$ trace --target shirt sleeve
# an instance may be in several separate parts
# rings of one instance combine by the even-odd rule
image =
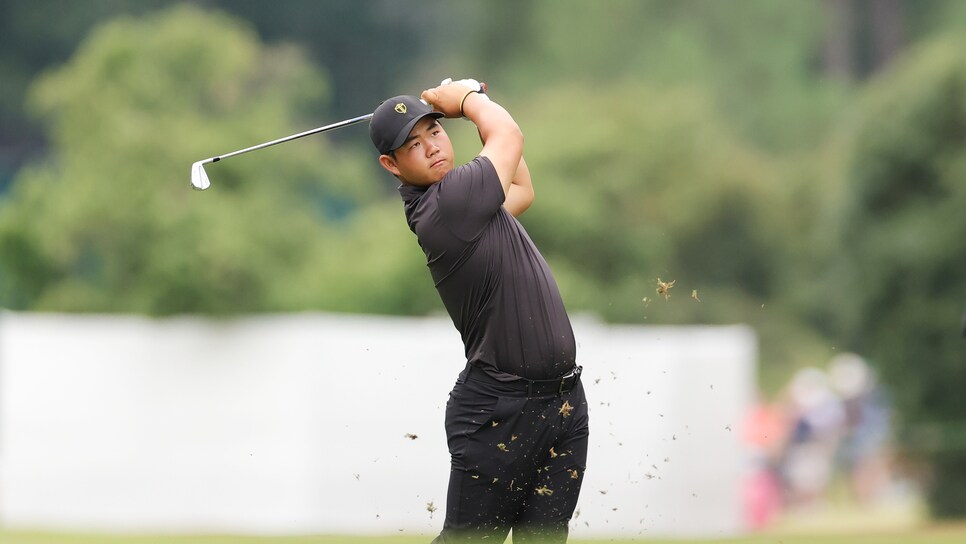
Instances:
[[[444,224],[457,236],[465,240],[475,240],[494,216],[501,211],[505,198],[503,188],[495,169],[487,157],[478,156],[472,161],[455,169],[440,182],[437,195],[440,216]]]

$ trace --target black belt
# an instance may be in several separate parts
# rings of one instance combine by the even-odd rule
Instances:
[[[486,383],[508,387],[526,393],[528,397],[556,395],[561,395],[570,391],[576,386],[580,378],[582,367],[578,365],[569,373],[561,377],[547,380],[531,380],[521,377],[511,381],[504,381],[498,380],[473,364],[469,364],[466,373],[466,378]]]

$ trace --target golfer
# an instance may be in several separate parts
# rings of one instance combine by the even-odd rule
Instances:
[[[530,206],[534,195],[528,169],[522,155],[524,135],[508,111],[485,96],[476,80],[463,80],[424,91],[421,96],[429,106],[413,96],[398,96],[385,101],[374,111],[369,134],[380,155],[379,164],[402,183],[399,187],[409,227],[416,235],[439,295],[465,346],[466,364],[448,398],[445,420],[451,467],[443,530],[434,543],[469,542],[503,542],[512,529],[513,542],[565,543],[584,475],[588,442],[588,415],[571,324],[550,269],[516,217]],[[484,146],[473,161],[455,168],[453,146],[439,120],[464,117],[476,124]]]

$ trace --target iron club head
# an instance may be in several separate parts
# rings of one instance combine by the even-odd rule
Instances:
[[[191,169],[191,184],[194,189],[201,191],[209,188],[211,184],[207,174],[204,168],[204,163],[209,161],[198,161],[193,163]]]

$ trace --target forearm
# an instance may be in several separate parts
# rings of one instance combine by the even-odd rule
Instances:
[[[522,156],[515,175],[512,180],[511,185],[506,195],[504,207],[512,216],[517,217],[527,210],[532,203],[534,196],[534,192],[531,177],[525,160]]]
[[[470,93],[463,99],[461,112],[463,116],[475,124],[480,132],[481,140],[485,143],[495,136],[520,139],[522,145],[522,134],[516,122],[507,110],[487,97],[482,96],[477,93]]]
[[[505,191],[508,195],[522,159],[523,145],[523,135],[520,128],[512,117],[502,106],[475,93],[466,96],[462,109],[464,116],[477,126],[483,145],[480,155],[488,157],[496,170]]]

